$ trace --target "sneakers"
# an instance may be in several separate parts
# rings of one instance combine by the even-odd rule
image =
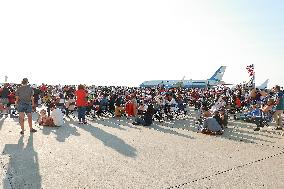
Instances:
[[[260,128],[258,127],[253,130],[255,131],[260,131]]]
[[[278,127],[274,130],[282,130],[282,127]]]

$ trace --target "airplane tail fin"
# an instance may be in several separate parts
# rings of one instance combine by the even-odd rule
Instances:
[[[214,74],[209,80],[220,81],[221,81],[226,69],[226,66],[221,66]]]
[[[269,80],[268,78],[265,82],[258,87],[256,88],[262,89],[266,89],[268,85]]]

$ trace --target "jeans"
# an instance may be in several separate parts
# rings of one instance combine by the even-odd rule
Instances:
[[[79,122],[85,122],[85,119],[86,107],[85,107],[81,106],[83,107],[78,107],[78,116]]]

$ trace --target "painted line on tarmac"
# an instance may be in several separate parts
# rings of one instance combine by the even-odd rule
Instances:
[[[199,181],[206,180],[211,180],[211,178],[224,174],[226,174],[233,171],[247,167],[252,165],[256,163],[262,162],[269,159],[274,158],[276,157],[284,154],[284,151],[282,151],[278,153],[270,156],[253,161],[252,161],[248,163],[237,166],[230,169],[229,169],[222,171],[218,171],[218,172],[208,176],[197,179],[184,183],[170,187],[166,188],[169,189],[171,189],[183,187],[183,186],[193,184],[191,183],[195,183]]]

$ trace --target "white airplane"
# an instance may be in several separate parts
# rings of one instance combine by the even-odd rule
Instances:
[[[269,80],[268,78],[264,83],[259,86],[255,87],[261,90],[266,89],[267,89]]]
[[[268,79],[263,83],[259,86],[255,86],[254,83],[254,78],[252,78],[246,83],[245,84],[246,88],[250,89],[255,88],[259,88],[257,89],[263,90],[268,88],[268,85],[269,79]]]
[[[184,76],[182,80],[157,80],[145,81],[139,86],[142,87],[148,87],[163,86],[167,88],[175,87],[194,88],[204,88],[212,86],[219,85],[225,72],[226,68],[226,66],[221,66],[213,75],[213,76],[206,80],[184,80],[185,77]]]

